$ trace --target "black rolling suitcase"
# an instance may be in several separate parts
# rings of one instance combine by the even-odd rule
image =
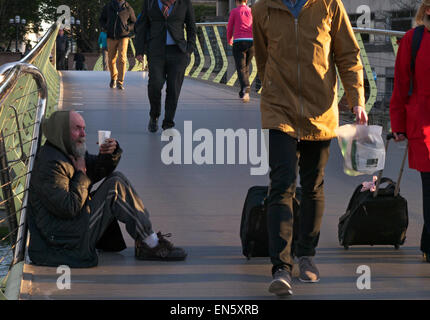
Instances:
[[[347,249],[352,245],[393,245],[397,249],[404,243],[406,236],[406,232],[408,225],[408,214],[407,201],[399,193],[399,187],[407,154],[407,146],[406,148],[398,179],[396,183],[390,179],[382,176],[383,170],[379,172],[375,192],[368,191],[360,192],[362,185],[360,184],[355,190],[351,198],[345,214],[339,218],[338,235],[340,245]],[[391,134],[387,136],[386,150],[388,148],[389,140],[394,137]],[[385,187],[382,186],[386,183]]]
[[[254,186],[249,189],[245,201],[242,213],[240,231],[240,235],[242,246],[242,250],[243,254],[248,260],[252,257],[269,257],[268,242],[267,219],[266,200],[265,202],[268,192],[268,186]],[[294,225],[298,223],[299,202],[301,197],[301,189],[297,187],[295,196],[293,199]]]

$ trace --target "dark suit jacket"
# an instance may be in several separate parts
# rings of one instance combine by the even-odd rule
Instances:
[[[190,0],[176,0],[173,8],[167,19],[163,16],[158,4],[158,0],[144,0],[143,9],[138,24],[136,28],[137,32],[136,39],[136,55],[141,55],[145,53],[150,56],[156,56],[164,53],[166,41],[167,29],[182,52],[191,54],[194,50],[195,44],[196,31],[194,11]],[[187,40],[185,40],[184,29],[185,24],[187,35]]]

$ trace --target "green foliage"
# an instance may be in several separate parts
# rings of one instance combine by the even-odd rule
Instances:
[[[57,7],[61,5],[66,5],[70,7],[71,11],[71,15],[80,20],[80,27],[74,26],[72,33],[73,38],[77,40],[78,47],[84,52],[93,52],[98,50],[97,42],[100,30],[99,23],[99,18],[103,7],[112,0],[93,0],[89,1],[63,0],[48,0],[43,2],[43,6],[41,8],[41,12],[45,20],[52,22],[56,21],[59,15],[57,12]],[[128,2],[135,11],[136,17],[141,11],[143,0],[129,0]]]
[[[16,40],[16,26],[10,25],[9,20],[18,15],[27,21],[25,26],[20,25],[18,36],[19,39],[23,39],[23,36],[28,32],[39,32],[41,27],[42,20],[40,15],[38,9],[42,1],[40,0],[0,0],[0,46],[7,48],[10,45]]]
[[[215,16],[216,16],[216,6],[214,5],[200,4],[193,4],[195,14],[196,22],[204,22],[206,17]]]
[[[69,33],[77,42],[78,47],[84,52],[96,52],[98,48],[97,42],[100,30],[99,23],[99,19],[103,6],[113,0],[41,0],[0,0],[0,38],[1,46],[6,47],[11,43],[14,43],[16,36],[16,31],[15,27],[9,24],[9,19],[13,18],[18,15],[27,20],[27,25],[20,28],[19,35],[20,40],[28,32],[39,32],[42,21],[46,21],[52,24],[61,15],[57,13],[57,8],[61,5],[66,5],[70,7],[71,11],[71,15],[80,20],[80,26],[74,26]],[[193,4],[196,17],[196,22],[202,22],[207,17],[216,15],[216,9],[215,5],[201,4]],[[142,9],[144,0],[127,0],[134,10],[137,18]]]

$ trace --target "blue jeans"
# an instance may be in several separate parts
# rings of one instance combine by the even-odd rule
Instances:
[[[268,202],[268,214],[269,252],[273,266],[272,272],[276,271],[280,266],[292,270],[293,262],[293,254],[298,257],[305,256],[314,256],[318,242],[324,207],[324,170],[329,157],[329,148],[331,140],[321,141],[300,141],[278,130],[269,130],[269,164],[271,169],[270,176],[271,181]],[[300,182],[302,189],[302,197],[300,205],[298,230],[293,230],[293,221],[292,198],[295,193],[297,177],[297,171],[300,175]],[[297,240],[292,248],[293,231],[297,234]]]

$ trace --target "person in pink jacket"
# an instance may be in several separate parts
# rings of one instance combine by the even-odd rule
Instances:
[[[233,54],[241,89],[238,96],[245,102],[249,102],[250,98],[249,66],[254,55],[252,28],[252,17],[251,10],[247,5],[247,0],[236,0],[236,7],[231,11],[227,28],[227,38],[229,45],[233,45]]]
[[[430,0],[424,0],[416,16],[417,26],[424,26],[420,47],[416,56],[414,73],[411,69],[412,45],[414,34],[414,29],[409,30],[401,40],[396,60],[394,89],[390,104],[391,128],[396,141],[408,140],[408,149],[409,167],[420,172],[422,183],[424,223],[421,240],[421,250],[425,261],[430,263],[430,147],[430,82],[429,78],[430,64]]]

